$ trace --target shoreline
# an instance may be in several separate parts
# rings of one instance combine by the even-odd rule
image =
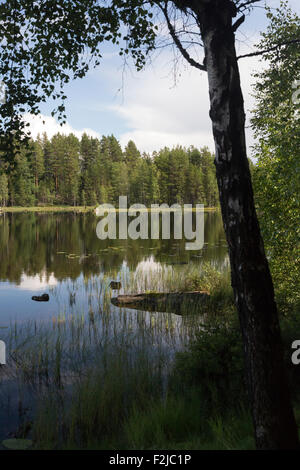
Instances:
[[[53,212],[66,212],[83,213],[87,213],[94,212],[98,206],[35,206],[29,207],[13,206],[11,207],[0,207],[0,214],[7,213],[23,213],[36,212],[40,213]],[[214,212],[220,209],[217,207],[205,207],[203,212]],[[116,212],[120,212],[118,208],[115,208]],[[197,209],[193,208],[192,210],[194,211]],[[150,210],[150,208],[147,209]]]

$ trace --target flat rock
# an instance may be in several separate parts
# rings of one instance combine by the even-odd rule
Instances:
[[[163,312],[181,314],[196,313],[199,308],[206,302],[209,300],[209,293],[205,291],[192,291],[190,292],[181,292],[159,293],[145,293],[126,295],[120,295],[111,299],[112,304],[119,307],[130,308],[138,310]]]

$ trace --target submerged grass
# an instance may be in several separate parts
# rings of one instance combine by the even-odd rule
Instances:
[[[33,338],[33,326],[27,326],[25,332],[16,331],[10,342],[15,344],[12,355],[15,365],[15,373],[21,388],[29,390],[34,398],[34,406],[32,410],[34,422],[30,432],[37,448],[83,448],[95,445],[105,448],[112,441],[124,440],[120,434],[126,420],[134,408],[144,409],[145,404],[162,399],[166,392],[168,380],[169,369],[178,341],[176,326],[170,327],[173,320],[168,316],[160,321],[153,321],[135,316],[128,322],[126,316],[117,318],[107,318],[98,312],[91,321],[91,316],[85,319],[66,319],[63,324],[56,322],[52,329],[44,328],[35,329]],[[19,341],[20,335],[26,340]]]
[[[179,317],[172,314],[139,312],[115,308],[110,305],[111,292],[109,288],[110,278],[122,277],[123,290],[143,291],[146,284],[149,290],[157,290],[159,285],[168,290],[209,290],[220,293],[226,284],[225,277],[204,265],[200,276],[185,267],[179,273],[172,268],[163,270],[158,277],[157,272],[141,271],[133,276],[129,273],[111,273],[100,280],[95,277],[85,283],[86,293],[92,303],[88,314],[69,315],[65,312],[44,323],[29,323],[11,328],[8,349],[11,353],[11,377],[18,382],[19,396],[18,400],[23,409],[30,408],[29,412],[22,414],[16,436],[33,438],[36,449],[77,448],[166,448],[184,445],[199,445],[199,440],[207,438],[208,408],[196,389],[179,390],[182,380],[173,374],[176,352],[185,349],[189,342],[202,327],[205,314]],[[96,302],[98,309],[93,308]]]
[[[159,401],[165,396],[168,385],[168,378],[176,351],[185,346],[198,322],[197,317],[182,319],[172,314],[160,314],[131,311],[116,308],[110,305],[111,292],[109,288],[109,278],[96,285],[97,281],[95,277],[85,283],[86,293],[91,302],[89,313],[75,315],[64,312],[48,321],[12,326],[6,340],[10,356],[8,360],[10,380],[15,380],[18,385],[18,406],[29,411],[21,416],[15,434],[20,437],[33,437],[36,448],[83,448],[95,445],[105,448],[117,440],[126,420],[133,410],[155,400]]]

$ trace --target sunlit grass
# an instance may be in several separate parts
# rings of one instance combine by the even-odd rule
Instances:
[[[93,212],[96,207],[94,206],[58,206],[52,205],[54,206],[37,206],[25,207],[21,206],[7,207],[0,207],[0,212],[12,213],[43,212],[74,212],[78,213]]]

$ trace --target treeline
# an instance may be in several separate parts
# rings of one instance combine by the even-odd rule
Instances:
[[[178,147],[173,149],[165,148],[150,155],[140,153],[133,141],[129,141],[124,151],[114,136],[104,136],[100,139],[90,137],[84,134],[80,140],[73,134],[67,135],[55,134],[50,141],[45,133],[18,152],[13,170],[5,169],[4,161],[0,154],[0,205],[19,206],[48,205],[72,205],[91,206],[106,202],[118,204],[119,195],[127,195],[129,204],[142,203],[148,206],[152,203],[188,203],[193,204],[202,203],[208,206],[216,206],[218,202],[218,194],[212,155],[206,147],[199,150],[193,147],[186,148]]]

